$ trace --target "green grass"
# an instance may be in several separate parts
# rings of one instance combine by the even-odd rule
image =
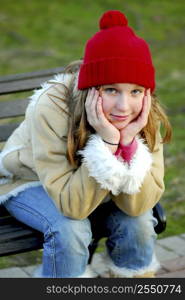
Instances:
[[[166,210],[168,225],[166,230],[160,237],[184,233],[185,223],[185,174],[184,170],[185,164],[185,91],[184,87],[185,67],[185,37],[184,33],[185,23],[184,13],[185,9],[185,1],[178,0],[174,1],[168,0],[134,0],[130,1],[118,0],[100,0],[94,1],[82,0],[78,1],[74,0],[34,0],[30,1],[22,0],[1,0],[0,21],[0,34],[1,38],[0,57],[0,75],[25,72],[66,65],[70,61],[83,57],[84,42],[98,29],[97,20],[104,11],[110,9],[120,9],[128,16],[130,26],[134,28],[138,34],[148,41],[150,45],[156,70],[157,88],[156,92],[160,100],[166,107],[173,129],[173,140],[171,144],[165,146],[165,159],[166,169],[165,178],[166,190],[161,201]],[[2,266],[8,265],[8,258],[3,258]]]

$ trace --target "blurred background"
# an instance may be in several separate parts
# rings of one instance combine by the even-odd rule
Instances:
[[[157,86],[156,93],[168,113],[173,129],[173,139],[171,144],[165,146],[165,164],[166,168],[165,179],[166,190],[160,202],[165,209],[167,217],[167,230],[158,236],[160,238],[185,232],[185,57],[185,0],[178,0],[174,1],[168,0],[135,0],[129,1],[117,0],[51,0],[0,0],[0,76],[63,66],[72,61],[83,57],[83,51],[86,40],[98,30],[98,19],[104,11],[111,9],[118,9],[125,13],[128,18],[130,26],[134,28],[137,34],[144,38],[150,45],[156,70],[156,76]],[[33,250],[32,254],[23,254],[22,259],[19,254],[19,259],[24,265],[26,256],[28,263],[36,263],[35,256],[40,260],[40,251],[35,254]],[[0,259],[0,268],[14,264],[13,258],[5,258]]]

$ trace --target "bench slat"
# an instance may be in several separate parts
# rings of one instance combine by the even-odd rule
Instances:
[[[22,223],[17,220],[12,216],[8,213],[10,215],[5,216],[1,216],[0,219],[0,234],[1,232],[2,225],[4,228],[8,228],[8,226],[11,227],[22,228],[28,227],[28,226]]]
[[[11,124],[6,124],[0,125],[0,142],[6,141],[13,131],[18,127],[20,123],[9,123]]]
[[[22,223],[17,220],[9,214],[5,207],[0,206],[0,256],[4,256],[14,254],[35,250],[43,248],[43,235],[41,232],[37,231]],[[0,77],[0,95],[2,95],[32,90],[38,88],[40,88],[40,84],[44,82],[53,77],[54,74],[62,73],[64,69],[63,67],[33,72],[11,75]],[[16,100],[0,102],[0,119],[10,118],[17,117],[24,115],[29,99],[16,99]],[[0,142],[6,141],[11,134],[20,123],[12,123],[0,125]]]
[[[5,243],[0,243],[0,257],[9,255],[21,253],[30,251],[35,250],[41,249],[43,247],[43,243],[41,237],[39,236],[33,235],[35,236],[29,237],[26,240],[25,237],[16,241],[8,241]]]
[[[33,232],[31,230],[27,230],[20,227],[19,230],[15,230],[14,226],[11,231],[11,227],[10,227],[8,232],[4,232],[3,230],[3,234],[0,230],[0,242],[1,244],[7,241],[12,240],[12,241],[20,238],[24,238],[28,236],[33,235]]]
[[[18,92],[29,91],[40,87],[40,84],[47,80],[52,78],[53,76],[54,75],[63,72],[64,68],[60,67],[61,68],[56,68],[42,71],[38,72],[25,73],[17,75],[15,75],[0,77],[0,95],[10,94],[13,93]]]
[[[51,76],[51,75],[59,73],[64,71],[64,67],[55,67],[57,68],[53,68],[42,70],[30,72],[15,74],[6,75],[4,76],[0,76],[0,85],[3,82],[9,82],[19,80],[29,79],[37,77]]]
[[[15,226],[17,222],[12,216],[8,215],[6,216],[0,217],[0,226],[2,226],[9,225],[13,223]],[[20,225],[19,226],[20,228]]]
[[[33,79],[23,80],[12,82],[11,84],[6,82],[1,84],[0,87],[0,91],[1,89],[0,95],[4,94],[9,94],[17,92],[23,92],[32,90],[41,86],[39,85],[45,81],[49,80],[51,77],[52,76],[48,76],[46,77],[37,78]]]
[[[1,101],[0,104],[0,119],[2,119],[14,117],[23,116],[25,113],[26,108],[29,102],[29,101],[28,97],[27,99],[23,99],[21,100],[19,99],[11,101]]]
[[[4,235],[9,233],[18,231],[22,231],[23,229],[23,228],[19,226],[21,225],[15,225],[15,224],[12,226],[9,225],[11,224],[9,224],[1,226],[0,233],[0,242],[2,239],[2,235],[4,240]],[[29,232],[26,233],[29,234]],[[24,230],[26,230],[25,228]]]
[[[18,221],[13,217],[9,215],[7,216],[1,216],[0,219],[0,256],[10,255],[13,254],[20,253],[33,250],[41,249],[43,246],[43,234],[40,232],[31,228],[28,226]],[[1,213],[6,215],[7,213],[6,209],[1,209]]]
[[[3,205],[0,205],[0,221],[2,216],[4,216],[2,217],[9,215],[9,213]]]

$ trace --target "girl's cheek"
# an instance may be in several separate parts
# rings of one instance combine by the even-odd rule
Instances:
[[[138,108],[139,114],[142,110],[143,105],[143,101],[144,100],[140,101],[140,104]]]
[[[102,98],[102,106],[104,113],[108,112],[109,110],[109,108],[110,104],[108,100],[105,96],[103,97]]]
[[[105,99],[102,95],[101,97],[102,99],[102,106],[103,112],[105,110],[106,104]]]
[[[132,109],[134,110],[136,115],[139,115],[141,113],[143,104],[143,101],[141,101]]]

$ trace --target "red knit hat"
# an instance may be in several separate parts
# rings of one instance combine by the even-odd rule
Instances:
[[[100,19],[99,26],[100,24],[100,31],[95,34],[92,38],[87,41],[83,62],[80,69],[78,83],[78,89],[84,89],[95,86],[116,83],[134,83],[151,89],[151,93],[155,88],[155,73],[149,48],[146,42],[135,34],[132,28],[127,26],[128,22],[124,14],[119,11],[113,10],[104,13]]]

